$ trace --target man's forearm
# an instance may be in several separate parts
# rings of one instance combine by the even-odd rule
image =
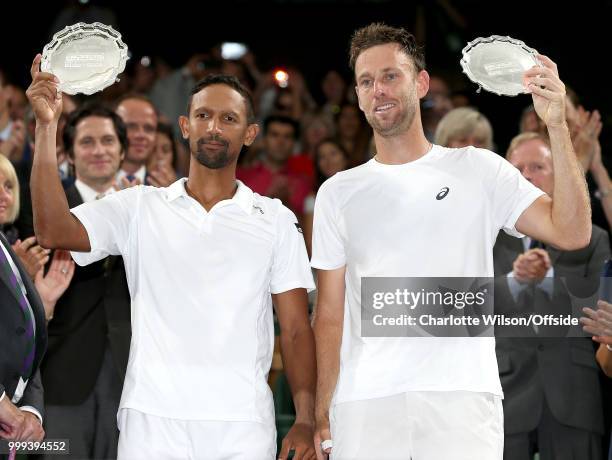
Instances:
[[[548,128],[550,138],[553,161],[554,175],[554,190],[551,219],[556,230],[565,241],[570,241],[575,245],[584,247],[588,244],[591,233],[591,211],[589,197],[585,179],[575,155],[567,125],[563,125]]]
[[[307,326],[291,335],[281,333],[281,349],[284,366],[292,393],[296,412],[296,423],[305,423],[310,425],[314,425],[314,397],[316,377],[316,369],[314,340],[311,327]]]
[[[315,318],[314,327],[314,331],[316,347],[317,369],[317,384],[315,404],[315,416],[318,423],[324,420],[329,420],[329,410],[331,402],[336,386],[339,372],[341,339],[342,335],[342,324],[337,325],[335,324],[325,323],[321,320]]]

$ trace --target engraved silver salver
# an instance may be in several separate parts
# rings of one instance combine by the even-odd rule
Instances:
[[[115,82],[119,74],[124,71],[128,55],[128,47],[121,39],[121,34],[109,26],[97,22],[92,24],[80,23],[68,26],[54,35],[52,41],[44,47],[41,65],[41,70],[55,75],[60,81],[59,87],[62,92],[72,95],[79,93],[89,95],[102,90]]]
[[[463,71],[471,80],[482,88],[495,94],[513,96],[527,92],[523,84],[523,75],[525,71],[540,64],[536,57],[539,53],[534,49],[527,46],[524,42],[508,37],[494,35],[487,38],[480,37],[468,43],[462,51],[462,58],[460,62]]]

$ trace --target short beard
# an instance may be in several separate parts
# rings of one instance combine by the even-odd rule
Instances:
[[[405,110],[399,114],[398,120],[390,126],[381,126],[377,118],[373,115],[370,117],[366,116],[369,123],[375,132],[382,137],[387,138],[396,136],[408,130],[414,121],[416,113],[416,107],[417,101],[413,100],[409,97],[404,102]]]
[[[201,138],[197,140],[195,152],[192,152],[192,156],[203,166],[209,169],[221,169],[229,165],[234,160],[234,156],[229,154],[229,144],[226,140],[214,137],[207,139]],[[211,141],[219,142],[224,144],[224,148],[214,153],[208,153],[206,150],[206,143]]]

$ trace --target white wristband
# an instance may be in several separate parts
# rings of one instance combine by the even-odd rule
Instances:
[[[610,351],[612,352],[612,347],[610,345],[606,344],[606,348]]]
[[[328,439],[321,442],[321,450],[323,450],[324,451],[333,447],[333,441]]]

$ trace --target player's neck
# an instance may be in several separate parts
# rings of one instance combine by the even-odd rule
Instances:
[[[209,169],[202,166],[197,166],[193,165],[190,169],[187,183],[185,185],[188,194],[197,201],[208,211],[216,204],[223,200],[230,199],[234,196],[237,186],[235,172],[235,166],[218,169]]]
[[[432,146],[425,136],[420,121],[415,120],[411,127],[402,133],[388,137],[383,137],[376,133],[374,134],[376,147],[376,161],[386,164],[402,164],[414,161],[428,153]]]

